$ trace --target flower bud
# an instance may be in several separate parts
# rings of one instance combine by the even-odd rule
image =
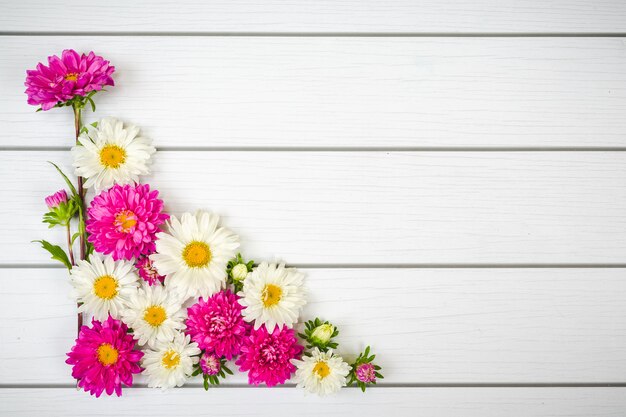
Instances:
[[[311,334],[311,342],[320,345],[326,345],[330,340],[336,328],[331,324],[325,323],[316,327]]]
[[[242,263],[238,263],[240,264],[235,265],[232,270],[232,276],[235,281],[244,281],[248,274],[248,269],[246,265]]]
[[[49,209],[52,210],[56,209],[60,205],[63,203],[67,203],[68,199],[68,198],[67,194],[65,190],[60,190],[55,193],[45,198],[45,201]]]
[[[221,360],[215,355],[204,352],[200,359],[200,366],[204,374],[209,375],[215,375],[219,373],[221,369]]]

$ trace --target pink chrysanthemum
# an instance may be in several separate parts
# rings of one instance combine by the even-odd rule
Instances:
[[[155,251],[155,236],[160,227],[170,216],[162,212],[164,202],[157,198],[158,194],[156,190],[151,191],[148,184],[122,185],[116,184],[108,190],[104,191],[94,198],[89,207],[86,229],[90,234],[89,241],[94,244],[95,251],[106,254],[111,254],[114,260],[124,259],[128,260],[143,255],[147,255]]]
[[[219,373],[221,369],[221,361],[219,357],[214,354],[210,354],[206,352],[204,352],[201,357],[199,362],[203,373],[207,375],[215,375]]]
[[[361,382],[367,383],[371,383],[376,381],[375,370],[373,363],[364,363],[357,366],[355,374],[357,379]]]
[[[258,330],[252,330],[250,336],[246,338],[240,356],[236,362],[242,372],[248,371],[248,379],[250,384],[257,385],[264,383],[270,387],[284,383],[295,372],[296,368],[290,361],[299,357],[304,347],[298,344],[294,330],[285,327],[276,327],[270,335],[263,324]]]
[[[186,333],[190,335],[192,340],[197,343],[201,349],[209,353],[213,353],[220,357],[224,357],[229,360],[240,353],[241,348],[248,330],[249,326],[244,320],[241,312],[243,308],[238,301],[238,297],[229,290],[224,290],[215,294],[206,300],[200,298],[198,302],[189,308],[186,323],[187,328]]]
[[[117,396],[121,396],[121,384],[130,387],[132,383],[133,375],[142,372],[139,362],[143,355],[142,351],[134,350],[135,342],[132,335],[128,334],[128,329],[125,324],[110,317],[103,322],[92,320],[92,327],[83,326],[80,330],[76,343],[72,348],[71,352],[67,353],[67,364],[73,365],[72,376],[79,381],[77,385],[98,398],[104,390],[108,396],[115,392]]]
[[[135,264],[139,276],[151,286],[154,285],[159,285],[164,283],[165,276],[160,275],[147,255],[140,258]]]
[[[54,209],[58,207],[61,203],[67,203],[68,199],[68,198],[67,194],[65,190],[60,190],[55,193],[45,198],[46,205],[47,205],[50,210]]]
[[[91,52],[87,55],[79,55],[75,50],[64,50],[61,57],[55,56],[48,57],[48,66],[38,63],[36,70],[27,70],[27,76],[25,84],[27,88],[25,92],[28,96],[28,104],[35,105],[41,105],[42,110],[48,110],[57,104],[70,100],[76,96],[86,96],[89,92],[102,90],[107,85],[113,86],[114,82],[111,76],[116,69],[107,61]]]

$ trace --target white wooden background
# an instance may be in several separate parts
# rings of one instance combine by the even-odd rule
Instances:
[[[618,0],[385,0],[302,0],[136,1],[110,0],[100,5],[85,1],[1,0],[0,17],[0,416],[272,415],[359,414],[365,416],[626,416],[626,3]],[[98,114],[86,113],[87,122],[110,114],[140,125],[160,150],[150,182],[161,190],[171,213],[203,207],[221,213],[227,225],[242,235],[244,252],[256,259],[282,259],[307,271],[311,302],[304,315],[320,314],[341,326],[341,353],[357,352],[369,342],[379,355],[387,379],[365,395],[351,388],[328,400],[312,397],[290,387],[272,389],[246,388],[242,376],[207,394],[197,385],[164,393],[143,388],[127,389],[123,398],[94,399],[76,391],[64,358],[75,337],[75,314],[65,273],[29,240],[62,238],[40,223],[44,197],[63,185],[44,161],[56,160],[68,170],[72,132],[70,111],[58,110],[35,114],[23,93],[24,70],[65,48],[96,51],[114,62],[117,86],[98,96]]]

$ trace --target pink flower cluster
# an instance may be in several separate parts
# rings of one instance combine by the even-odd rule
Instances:
[[[94,198],[87,212],[86,230],[90,234],[88,239],[93,244],[96,251],[106,254],[111,254],[115,260],[124,259],[129,260],[133,258],[151,254],[155,251],[156,232],[159,232],[159,228],[170,216],[162,212],[164,202],[158,198],[158,190],[151,191],[148,184],[122,185],[116,184],[108,190],[104,191]]]
[[[241,350],[241,354],[236,363],[242,372],[248,371],[248,380],[250,384],[257,385],[264,383],[269,387],[285,383],[297,369],[290,361],[299,357],[304,348],[297,341],[294,330],[286,327],[276,327],[270,335],[263,324],[258,330],[252,330],[250,335],[245,340]]]
[[[230,360],[240,353],[242,344],[250,326],[245,322],[241,313],[243,308],[238,302],[239,297],[228,290],[217,292],[207,300],[200,298],[198,302],[188,309],[188,317],[186,321],[187,333],[191,336],[191,340],[198,343],[199,348],[205,351]]]
[[[121,384],[132,386],[132,375],[141,372],[139,361],[143,356],[143,352],[134,349],[135,342],[126,325],[120,321],[116,320],[110,317],[102,323],[96,320],[92,320],[92,327],[82,326],[76,343],[68,354],[67,364],[73,365],[72,376],[78,380],[78,386],[98,397],[105,391],[107,395],[112,395],[114,391],[117,396],[121,396]]]
[[[113,86],[114,82],[111,76],[116,69],[107,61],[92,52],[80,55],[75,50],[63,50],[61,57],[55,56],[48,57],[48,67],[40,62],[35,70],[27,70],[27,76],[25,84],[28,97],[28,104],[41,106],[42,110],[48,110],[59,103],[67,102],[77,96],[86,96],[89,92],[102,90],[107,85]]]

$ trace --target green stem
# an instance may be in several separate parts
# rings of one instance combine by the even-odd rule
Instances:
[[[85,259],[86,246],[85,241],[85,228],[84,205],[84,201],[85,193],[83,185],[83,177],[79,176],[77,180],[77,191],[80,199],[79,216],[79,249],[80,261]],[[77,146],[79,143],[78,139],[80,134],[81,124],[81,109],[80,105],[75,103],[73,106],[74,114],[75,136]],[[77,318],[77,332],[79,332],[83,324],[83,315],[79,311]],[[80,307],[80,303],[76,306]]]
[[[75,263],[72,245],[71,234],[70,222],[68,221],[66,225],[66,231],[67,239],[68,251],[71,265],[75,265]]]

